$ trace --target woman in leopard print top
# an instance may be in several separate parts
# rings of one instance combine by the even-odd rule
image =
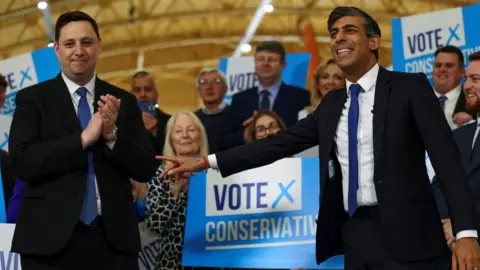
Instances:
[[[167,164],[162,164],[154,176],[149,183],[146,207],[146,221],[147,227],[155,232],[159,235],[160,247],[156,262],[155,270],[173,270],[182,269],[182,265],[181,261],[183,245],[184,229],[186,218],[188,178],[184,178],[179,181],[168,181],[159,177]],[[169,156],[187,156],[208,155],[208,144],[205,129],[196,115],[189,112],[182,112],[172,115],[167,124],[165,145],[163,154]]]

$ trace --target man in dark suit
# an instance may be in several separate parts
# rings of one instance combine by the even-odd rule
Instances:
[[[345,269],[401,270],[406,269],[433,269],[434,265],[446,265],[450,257],[426,169],[425,150],[429,152],[432,163],[437,173],[451,210],[453,227],[459,238],[454,253],[453,264],[461,269],[475,269],[480,267],[480,254],[475,227],[473,205],[457,149],[440,107],[425,75],[391,72],[377,65],[381,33],[379,26],[369,15],[355,7],[338,7],[329,15],[328,28],[330,33],[332,55],[346,75],[347,89],[335,90],[326,95],[317,109],[310,115],[293,126],[270,137],[233,149],[200,158],[158,157],[175,163],[163,173],[175,174],[187,171],[199,171],[209,167],[220,170],[223,177],[245,170],[265,165],[319,144],[320,170],[320,207],[317,226],[316,259],[320,263],[337,254],[345,254]],[[329,162],[332,158],[337,173],[333,179],[329,179]]]
[[[465,107],[466,99],[465,94],[462,88],[461,80],[464,75],[464,57],[462,52],[459,48],[449,45],[440,48],[435,53],[435,60],[432,77],[434,86],[435,93],[443,110],[446,118],[451,129],[454,129],[472,120],[472,116],[467,111]]]
[[[12,251],[21,254],[22,268],[26,270],[59,269],[138,269],[137,254],[141,247],[135,209],[131,192],[130,177],[142,182],[148,181],[155,171],[154,149],[143,126],[141,115],[134,96],[96,77],[95,67],[101,48],[101,41],[97,24],[89,15],[79,11],[63,13],[58,19],[55,28],[55,50],[62,72],[55,78],[20,91],[16,98],[16,108],[11,126],[9,148],[16,173],[25,183],[23,196],[12,245]]]
[[[282,72],[286,64],[285,57],[286,53],[283,45],[276,41],[266,41],[261,43],[256,47],[255,58],[255,72],[259,83],[258,86],[254,87],[233,95],[228,115],[225,140],[224,148],[231,148],[245,143],[247,136],[248,125],[249,125],[255,112],[259,110],[271,110],[277,113],[288,127],[296,123],[298,119],[298,112],[304,109],[310,102],[310,94],[308,90],[283,83],[281,77]]]
[[[453,131],[454,138],[460,152],[461,161],[467,174],[469,187],[475,202],[475,218],[477,232],[480,228],[480,151],[479,120],[477,120]],[[477,115],[480,111],[480,51],[469,56],[469,65],[466,72],[466,80],[464,85],[464,89],[468,97],[466,107],[468,111]],[[455,238],[452,232],[451,222],[448,207],[443,194],[440,188],[440,183],[435,176],[432,184],[436,201],[444,227],[445,233],[450,246],[453,247],[455,243]]]
[[[166,125],[170,117],[170,115],[164,112],[159,108],[157,103],[158,99],[158,91],[153,77],[148,72],[140,71],[135,73],[132,79],[132,92],[135,96],[142,112],[142,119],[143,119],[145,128],[149,131],[150,137],[157,153],[158,154],[164,153],[163,152],[165,137],[165,131]]]

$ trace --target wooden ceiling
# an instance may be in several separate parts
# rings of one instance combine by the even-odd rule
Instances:
[[[103,49],[97,70],[100,77],[126,90],[130,90],[131,75],[140,68],[149,71],[154,75],[159,92],[160,106],[169,112],[180,110],[192,110],[200,106],[195,87],[196,75],[203,66],[217,66],[220,58],[231,56],[246,30],[261,0],[57,0],[49,0],[53,24],[61,13],[71,10],[83,10],[98,21],[103,42]],[[259,26],[251,44],[253,48],[260,41],[271,39],[282,41],[288,52],[305,52],[302,36],[304,23],[309,23],[313,25],[321,57],[328,57],[330,53],[328,45],[329,40],[326,23],[329,12],[337,5],[356,5],[365,10],[379,22],[383,35],[382,47],[380,51],[380,63],[385,66],[391,65],[391,22],[393,18],[472,4],[476,2],[471,0],[295,0],[273,0],[274,12],[266,14]],[[37,8],[37,0],[0,0],[0,60],[36,50],[45,47],[49,43],[48,32],[42,11]]]

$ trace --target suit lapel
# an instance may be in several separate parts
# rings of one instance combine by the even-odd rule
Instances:
[[[284,83],[281,83],[277,95],[275,99],[272,107],[273,111],[280,111],[285,108],[288,107],[291,101],[288,100],[288,96],[286,92],[285,85]]]
[[[106,88],[103,84],[103,81],[96,77],[95,82],[94,97],[93,104],[94,112],[97,112],[98,110],[98,101],[101,101],[100,97],[103,95],[104,95],[108,94],[106,90]]]
[[[80,124],[78,119],[70,93],[67,86],[60,73],[55,79],[55,86],[49,91],[52,91],[52,96],[51,100],[54,101],[59,110],[59,116],[62,120],[61,121],[65,126],[68,132],[76,132],[81,130]]]
[[[376,164],[380,155],[383,142],[383,137],[386,117],[386,113],[390,91],[390,81],[391,77],[390,72],[385,69],[380,67],[377,80],[375,89],[375,93],[373,113],[373,132],[374,154],[374,168],[377,168]]]
[[[465,162],[462,157],[462,162],[464,162],[468,164],[467,169],[467,175],[468,175],[475,169],[480,165],[480,144],[478,144],[480,137],[479,138],[477,134],[477,140],[472,150],[473,138],[475,134],[478,123],[476,122],[472,124],[471,124],[465,132],[469,132],[464,136],[468,136],[467,140],[463,140],[463,144],[467,144],[468,141],[468,145],[461,146],[465,149]]]

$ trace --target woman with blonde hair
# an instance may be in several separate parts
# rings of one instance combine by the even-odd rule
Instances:
[[[338,66],[332,58],[329,58],[323,63],[318,66],[314,74],[312,79],[312,83],[311,100],[310,105],[303,110],[299,112],[299,120],[305,118],[309,114],[313,112],[320,103],[322,98],[330,91],[335,89],[344,88],[346,84],[345,79],[344,73]]]
[[[159,238],[159,253],[156,259],[156,263],[155,270],[172,270],[183,269],[181,260],[182,256],[184,229],[186,219],[187,199],[188,183],[189,175],[184,175],[181,180],[171,179],[164,179],[159,177],[168,164],[164,162],[158,169],[155,175],[150,181],[148,185],[148,191],[146,207],[146,223],[148,228],[158,234]],[[205,129],[198,117],[194,113],[188,112],[179,112],[172,115],[166,126],[166,134],[163,155],[170,156],[205,156],[209,153],[207,137]]]

